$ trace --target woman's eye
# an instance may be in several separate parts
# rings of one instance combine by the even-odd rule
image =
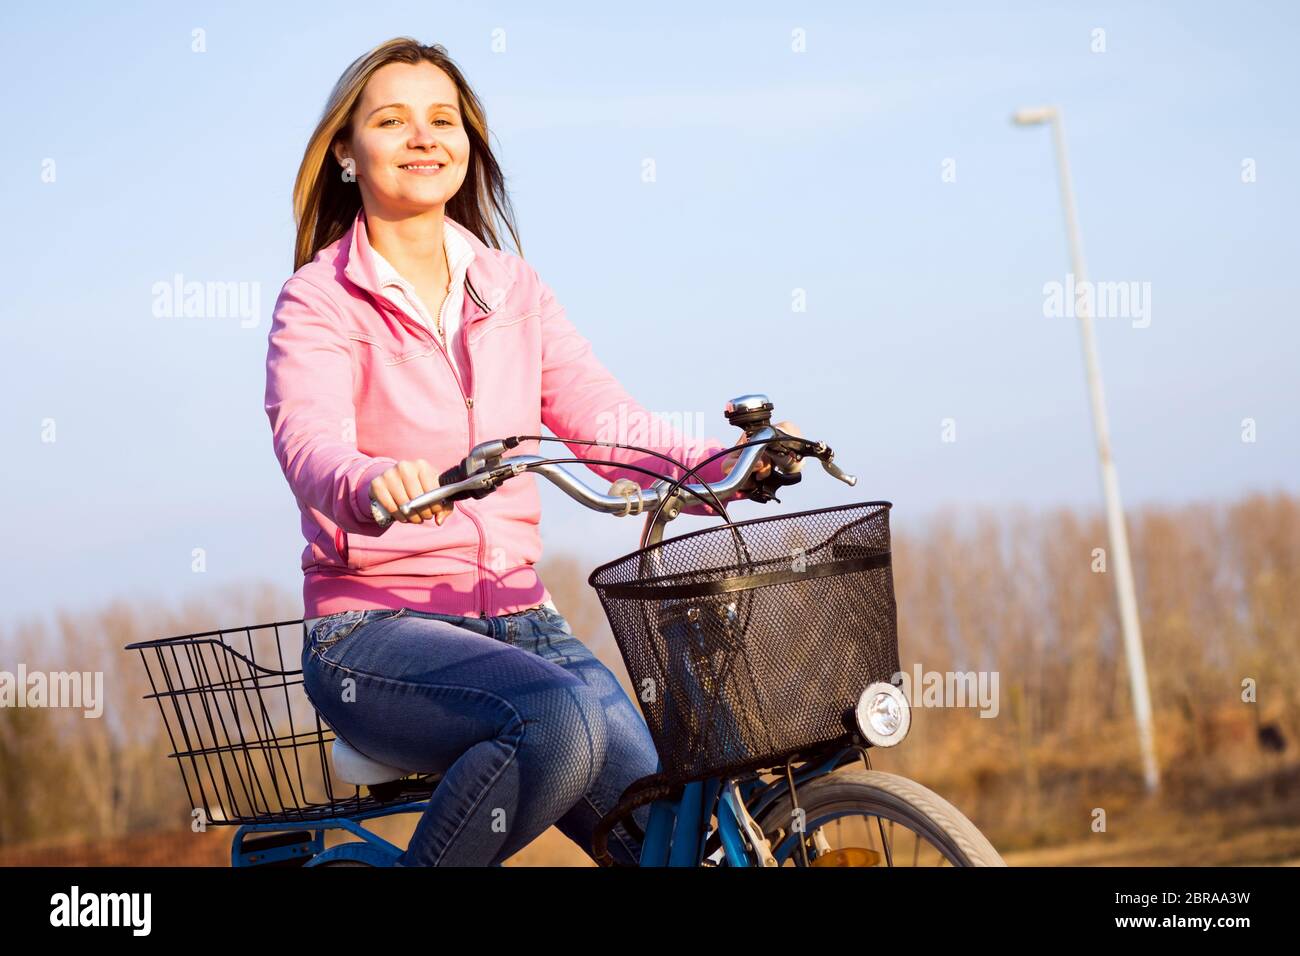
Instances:
[[[390,117],[383,120],[378,124],[381,128],[386,126],[390,123],[397,123],[401,122],[399,118],[395,117]],[[434,125],[442,124],[449,126],[454,125],[454,123],[444,118],[439,118],[434,121]]]

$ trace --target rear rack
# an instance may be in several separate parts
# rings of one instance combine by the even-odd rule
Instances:
[[[441,775],[421,774],[366,789],[334,779],[326,745],[335,739],[332,729],[323,723],[302,686],[302,670],[286,668],[286,658],[299,663],[307,629],[302,619],[197,633],[133,643],[124,648],[141,654],[152,692],[144,696],[157,702],[193,813],[203,825],[298,824],[368,813],[396,800],[427,799]]]

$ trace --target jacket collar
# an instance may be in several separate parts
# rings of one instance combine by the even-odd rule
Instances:
[[[498,260],[498,252],[488,246],[469,230],[449,217],[444,216],[444,228],[452,228],[468,242],[475,255],[466,273],[466,313],[463,321],[468,323],[492,314],[505,298],[513,282],[511,275]],[[369,292],[379,301],[383,301],[382,286],[367,235],[364,207],[357,212],[352,224],[339,241],[340,254],[345,257],[343,273],[350,281]]]

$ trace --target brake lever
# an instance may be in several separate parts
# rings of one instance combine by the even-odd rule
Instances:
[[[834,454],[830,447],[823,441],[814,441],[795,436],[787,436],[786,441],[800,445],[799,451],[787,449],[784,453],[777,453],[770,457],[782,457],[797,463],[806,457],[814,457],[818,459],[827,473],[852,487],[857,485],[857,477],[846,472],[833,462]],[[802,478],[802,472],[782,472],[774,465],[766,478],[755,481],[755,488],[750,496],[753,500],[763,503],[773,500],[780,501],[775,495],[775,491],[779,488],[797,483]]]
[[[465,481],[471,477],[500,467],[504,453],[518,445],[520,440],[518,436],[512,436],[505,439],[483,442],[473,448],[468,456],[439,475],[437,486],[441,487]],[[495,488],[490,485],[472,493],[468,496],[481,500]]]
[[[853,475],[846,473],[830,460],[822,460],[823,467],[827,473],[850,486],[855,486],[858,479]]]
[[[775,500],[780,504],[780,499],[776,497],[775,492],[779,488],[795,484],[801,481],[803,476],[801,472],[785,473],[773,466],[766,478],[754,480],[754,489],[748,496],[751,500],[761,503]]]
[[[807,442],[808,454],[820,461],[825,471],[833,477],[851,486],[857,486],[857,477],[845,472],[834,463],[834,453],[825,442]]]

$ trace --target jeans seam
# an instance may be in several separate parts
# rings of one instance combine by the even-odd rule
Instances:
[[[513,761],[522,742],[526,729],[526,725],[519,717],[518,713],[511,709],[515,714],[515,719],[522,725],[517,740],[512,746],[510,754],[480,793],[446,842],[446,844],[434,862],[435,866],[439,865],[447,853],[491,788]]]
[[[635,852],[624,838],[619,831],[623,829],[623,825],[621,821],[608,831],[616,838],[630,858],[639,859],[639,853]],[[597,814],[599,819],[607,815],[595,802],[588,793],[583,793],[583,799]]]

